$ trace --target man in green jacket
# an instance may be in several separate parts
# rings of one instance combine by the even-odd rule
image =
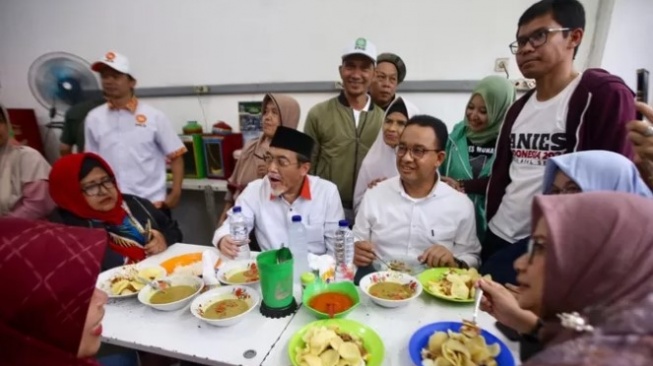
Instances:
[[[338,96],[316,105],[308,113],[304,128],[306,133],[316,141],[312,162],[311,173],[336,184],[338,188],[347,219],[353,223],[353,196],[354,188],[362,161],[375,140],[383,122],[384,111],[379,107],[375,106],[367,92],[375,73],[374,69],[377,55],[375,46],[365,38],[358,38],[344,50],[339,71],[344,90]]]

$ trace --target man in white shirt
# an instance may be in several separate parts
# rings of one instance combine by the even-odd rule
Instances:
[[[182,156],[187,150],[166,116],[160,111],[138,100],[133,94],[136,81],[130,73],[129,60],[124,56],[115,52],[108,52],[103,59],[93,64],[92,69],[100,74],[104,93],[108,102],[92,110],[87,116],[85,122],[85,151],[93,152],[103,157],[111,166],[115,173],[119,185],[122,192],[145,198],[169,215],[169,209],[176,207],[180,199],[184,170],[184,164]],[[170,160],[173,177],[173,185],[170,193],[166,195],[166,160]]]
[[[337,187],[332,183],[315,176],[308,175],[311,166],[310,157],[315,141],[305,133],[279,125],[271,142],[269,151],[265,156],[267,167],[267,176],[249,183],[236,200],[235,205],[241,207],[241,211],[247,222],[248,230],[255,229],[256,240],[262,250],[278,249],[284,244],[289,245],[289,227],[293,216],[299,215],[305,228],[308,252],[319,255],[327,253],[333,255],[334,240],[339,221],[345,217]],[[228,218],[214,233],[213,243],[223,255],[233,259],[238,253],[238,246],[233,240],[230,234],[230,222]]]
[[[379,256],[385,259],[413,257],[420,262],[433,267],[478,267],[481,247],[476,232],[475,214],[473,204],[466,195],[457,191],[441,181],[437,172],[445,157],[445,147],[448,136],[446,125],[441,121],[431,116],[417,115],[409,120],[401,136],[397,149],[397,167],[400,175],[386,180],[366,192],[357,215],[353,231],[356,240],[355,253],[355,264],[360,267],[370,265]]]

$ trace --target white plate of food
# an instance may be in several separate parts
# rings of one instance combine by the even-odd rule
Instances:
[[[146,284],[144,280],[151,281],[160,279],[166,275],[166,271],[163,267],[156,265],[149,265],[133,264],[113,268],[103,272],[99,275],[96,283],[96,287],[106,292],[109,298],[126,298],[136,296]]]

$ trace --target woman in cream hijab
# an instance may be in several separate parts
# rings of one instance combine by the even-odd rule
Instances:
[[[228,191],[225,197],[225,203],[223,211],[220,216],[218,225],[221,225],[227,217],[227,214],[233,205],[237,197],[248,184],[253,181],[264,177],[267,173],[267,167],[263,159],[272,138],[278,126],[283,126],[296,129],[299,123],[300,113],[300,107],[298,102],[293,98],[287,95],[277,94],[267,94],[263,100],[263,112],[261,118],[263,133],[260,137],[250,141],[244,146],[231,176],[228,180]]]
[[[45,218],[54,208],[54,204],[48,193],[48,177],[51,167],[39,152],[28,146],[18,146],[12,141],[13,137],[11,125],[7,111],[0,106],[0,217],[12,217],[36,220]]]

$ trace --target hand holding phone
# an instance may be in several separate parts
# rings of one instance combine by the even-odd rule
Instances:
[[[637,90],[636,99],[641,102],[648,103],[648,93],[649,71],[645,69],[637,69]],[[643,115],[637,111],[636,118],[638,120],[643,120]]]

